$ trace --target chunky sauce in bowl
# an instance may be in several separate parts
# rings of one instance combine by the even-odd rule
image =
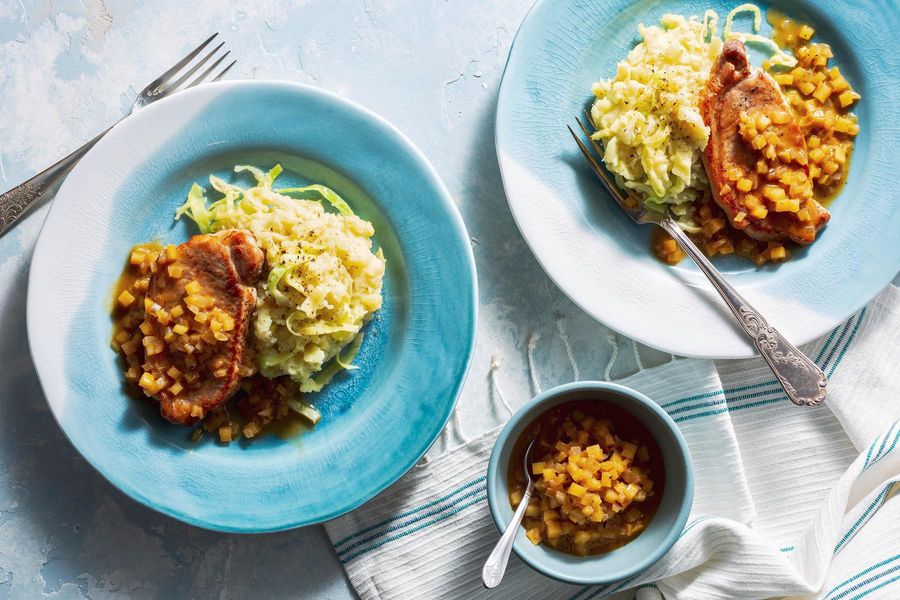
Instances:
[[[508,466],[509,498],[513,509],[521,502],[526,485],[523,467],[524,453],[532,440],[536,440],[529,467],[535,478],[535,489],[523,522],[527,537],[536,545],[542,543],[557,550],[582,556],[608,552],[627,544],[644,530],[655,514],[663,494],[665,475],[661,453],[657,444],[643,424],[624,409],[596,400],[578,400],[551,408],[528,425],[517,440]]]

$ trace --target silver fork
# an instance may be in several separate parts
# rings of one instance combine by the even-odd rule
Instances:
[[[30,179],[0,195],[0,236],[10,229],[16,221],[34,205],[41,196],[56,185],[75,165],[115,124],[107,129],[69,155]],[[215,56],[224,45],[223,41],[198,60],[194,60],[219,34],[215,33],[173,66],[139,92],[128,113],[120,119],[116,123],[149,104],[183,89],[193,87],[210,77],[216,69],[229,55],[230,51],[223,52],[208,68],[191,80],[191,77]],[[219,81],[237,62],[233,60],[210,80]],[[179,75],[180,71],[193,62],[192,66]]]
[[[676,223],[668,212],[661,213],[647,209],[641,201],[633,195],[620,190],[571,127],[566,126],[596,174],[622,209],[638,224],[656,224],[663,228],[697,264],[713,285],[736,318],[744,332],[752,339],[756,347],[774,373],[789,399],[795,404],[810,406],[819,404],[825,399],[827,380],[823,372],[815,363],[788,341],[773,327],[736,291]],[[598,155],[602,157],[602,149],[582,122],[576,117],[579,126]]]

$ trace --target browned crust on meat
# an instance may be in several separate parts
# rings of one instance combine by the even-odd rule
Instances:
[[[228,230],[212,235],[198,235],[178,247],[178,263],[185,267],[185,274],[179,279],[169,278],[162,266],[151,278],[147,296],[169,311],[185,297],[185,285],[192,280],[199,281],[205,292],[214,298],[216,306],[233,317],[235,325],[228,341],[213,345],[206,356],[199,357],[201,364],[196,368],[201,377],[197,385],[177,396],[164,389],[156,395],[162,416],[174,423],[191,424],[199,420],[193,413],[196,406],[202,408],[204,413],[224,403],[237,391],[242,371],[246,372],[250,320],[256,303],[256,289],[252,286],[261,273],[264,257],[253,236],[245,231]],[[185,355],[167,348],[161,353],[146,358],[148,363],[158,374],[173,365],[184,370]],[[227,375],[223,377],[212,377],[210,363],[222,358],[227,364]],[[163,336],[163,326],[155,322],[154,335]]]
[[[788,239],[804,245],[814,241],[816,233],[828,222],[830,215],[824,207],[815,202],[817,211],[812,220],[815,229],[810,236],[809,228],[799,223],[793,213],[779,213],[771,211],[764,219],[747,218],[743,224],[736,224],[733,217],[743,209],[736,192],[726,178],[726,170],[735,166],[746,172],[753,172],[758,155],[744,144],[739,132],[740,111],[768,106],[781,108],[791,114],[791,110],[777,83],[765,72],[751,67],[743,43],[737,40],[730,40],[724,43],[723,50],[713,67],[707,84],[700,97],[700,111],[705,123],[710,129],[710,138],[702,157],[709,177],[714,200],[726,213],[734,226],[738,226],[749,236],[763,241]],[[793,147],[806,149],[805,141],[798,125],[792,120],[786,127],[782,141]],[[808,166],[802,165],[805,172],[809,174]]]

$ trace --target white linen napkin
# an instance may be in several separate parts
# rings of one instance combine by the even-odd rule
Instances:
[[[501,587],[488,591],[480,583],[481,566],[499,536],[490,516],[485,495],[486,464],[499,427],[417,467],[381,495],[356,511],[326,524],[329,535],[355,589],[362,598],[541,598],[565,600],[593,600],[627,590],[622,597],[649,599],[763,598],[788,595],[829,600],[900,598],[900,499],[892,495],[892,486],[900,477],[900,393],[889,372],[897,363],[900,332],[900,291],[892,287],[829,336],[804,348],[831,378],[826,408],[804,409],[789,403],[760,359],[714,364],[708,361],[678,360],[619,381],[655,399],[677,422],[689,444],[696,476],[695,502],[687,526],[673,549],[647,571],[622,582],[597,587],[569,586],[539,575],[513,556]]]

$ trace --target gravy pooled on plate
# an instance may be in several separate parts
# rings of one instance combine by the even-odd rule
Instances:
[[[522,464],[529,442],[536,440],[531,459],[531,469],[535,476],[535,488],[523,522],[527,536],[535,545],[543,543],[557,550],[582,556],[608,552],[628,543],[644,530],[656,512],[662,497],[665,475],[659,447],[645,426],[624,409],[598,400],[576,400],[551,408],[528,425],[516,441],[508,468],[510,500],[513,509],[521,502],[526,485]]]
[[[267,172],[249,165],[235,165],[234,172],[251,172],[257,184],[246,188],[210,175],[210,186],[224,197],[211,201],[202,186],[193,183],[184,204],[175,211],[175,219],[185,216],[195,222],[200,233],[181,245],[144,244],[134,247],[116,290],[112,347],[123,355],[126,381],[158,401],[162,416],[173,423],[194,427],[193,440],[215,430],[221,443],[257,437],[270,425],[296,414],[314,426],[322,414],[302,399],[304,394],[321,391],[340,372],[357,368],[352,363],[363,342],[363,328],[381,306],[385,261],[381,248],[373,248],[374,225],[357,215],[337,193],[322,185],[272,188],[283,169],[278,163]]]
[[[203,419],[207,413],[225,403],[237,391],[241,379],[256,371],[246,354],[252,312],[257,298],[255,284],[261,273],[264,256],[249,231],[223,230],[215,234],[197,235],[179,246],[171,245],[157,252],[152,245],[137,246],[132,251],[128,267],[118,290],[114,347],[122,353],[127,364],[126,378],[159,401],[162,415],[171,422],[189,425]]]

